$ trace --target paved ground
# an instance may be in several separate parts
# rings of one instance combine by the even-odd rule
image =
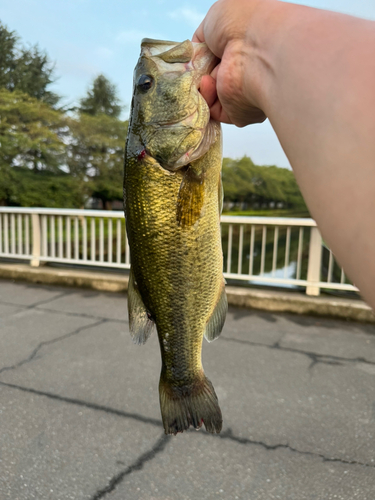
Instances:
[[[230,309],[224,332],[218,341],[204,346],[204,366],[218,393],[224,417],[224,429],[220,437],[194,431],[173,437],[164,436],[161,425],[157,389],[160,364],[156,335],[144,347],[133,346],[128,333],[125,295],[23,284],[0,281],[0,499],[23,500],[111,499],[116,500],[244,499],[255,500],[283,499],[288,500],[375,500],[375,327],[322,319]]]

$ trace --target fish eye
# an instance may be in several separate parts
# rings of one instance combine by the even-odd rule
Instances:
[[[137,86],[140,91],[144,93],[151,89],[153,82],[154,81],[152,77],[148,75],[141,75],[138,81]]]

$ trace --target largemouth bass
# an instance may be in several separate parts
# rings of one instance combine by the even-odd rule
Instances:
[[[162,362],[159,390],[162,419],[166,435],[187,430],[190,425],[198,429],[204,424],[208,432],[220,432],[222,425],[222,415],[213,386],[204,373],[201,360],[203,336],[210,342],[218,337],[222,329],[227,311],[220,231],[220,217],[222,201],[221,172],[222,151],[220,123],[210,120],[209,108],[198,90],[202,75],[210,73],[216,63],[216,58],[205,45],[186,41],[181,43],[144,39],[141,45],[141,54],[134,73],[134,87],[129,128],[125,156],[124,182],[124,200],[126,224],[131,254],[128,300],[130,330],[134,341],[140,344],[145,344],[156,324],[161,352]]]

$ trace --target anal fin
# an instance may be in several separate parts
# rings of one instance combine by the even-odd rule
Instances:
[[[134,277],[132,269],[130,271],[128,289],[128,301],[129,323],[130,331],[133,342],[137,344],[144,344],[148,339],[151,334],[154,323],[149,312],[147,311],[136,283]]]
[[[228,308],[227,298],[225,290],[225,282],[223,282],[222,290],[219,299],[213,312],[207,323],[204,336],[208,342],[211,342],[217,338],[218,338],[223,328]]]

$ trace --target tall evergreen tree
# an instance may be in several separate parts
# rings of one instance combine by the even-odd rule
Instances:
[[[120,103],[116,86],[109,81],[104,75],[100,74],[94,80],[91,87],[88,91],[86,96],[80,100],[79,112],[95,116],[99,114],[105,114],[114,118],[118,118],[121,112],[122,107]]]
[[[51,62],[46,52],[42,51],[37,45],[30,47],[25,47],[21,44],[18,36],[15,31],[9,31],[7,27],[0,22],[0,86],[10,91],[18,90],[49,104],[53,106],[60,100],[58,95],[48,90],[48,86],[54,81],[54,66]]]
[[[102,74],[95,78],[85,97],[80,100],[79,114],[76,118],[72,119],[69,126],[72,134],[72,139],[69,144],[68,158],[67,163],[71,174],[79,178],[86,179],[86,185],[91,196],[102,201],[103,208],[110,209],[113,200],[122,200],[122,186],[124,147],[128,123],[120,120],[121,106],[116,87]]]
[[[13,32],[9,31],[0,21],[0,87],[4,87],[7,88],[11,79],[11,76],[15,68],[16,50],[16,46],[18,42],[18,37],[14,31]]]

